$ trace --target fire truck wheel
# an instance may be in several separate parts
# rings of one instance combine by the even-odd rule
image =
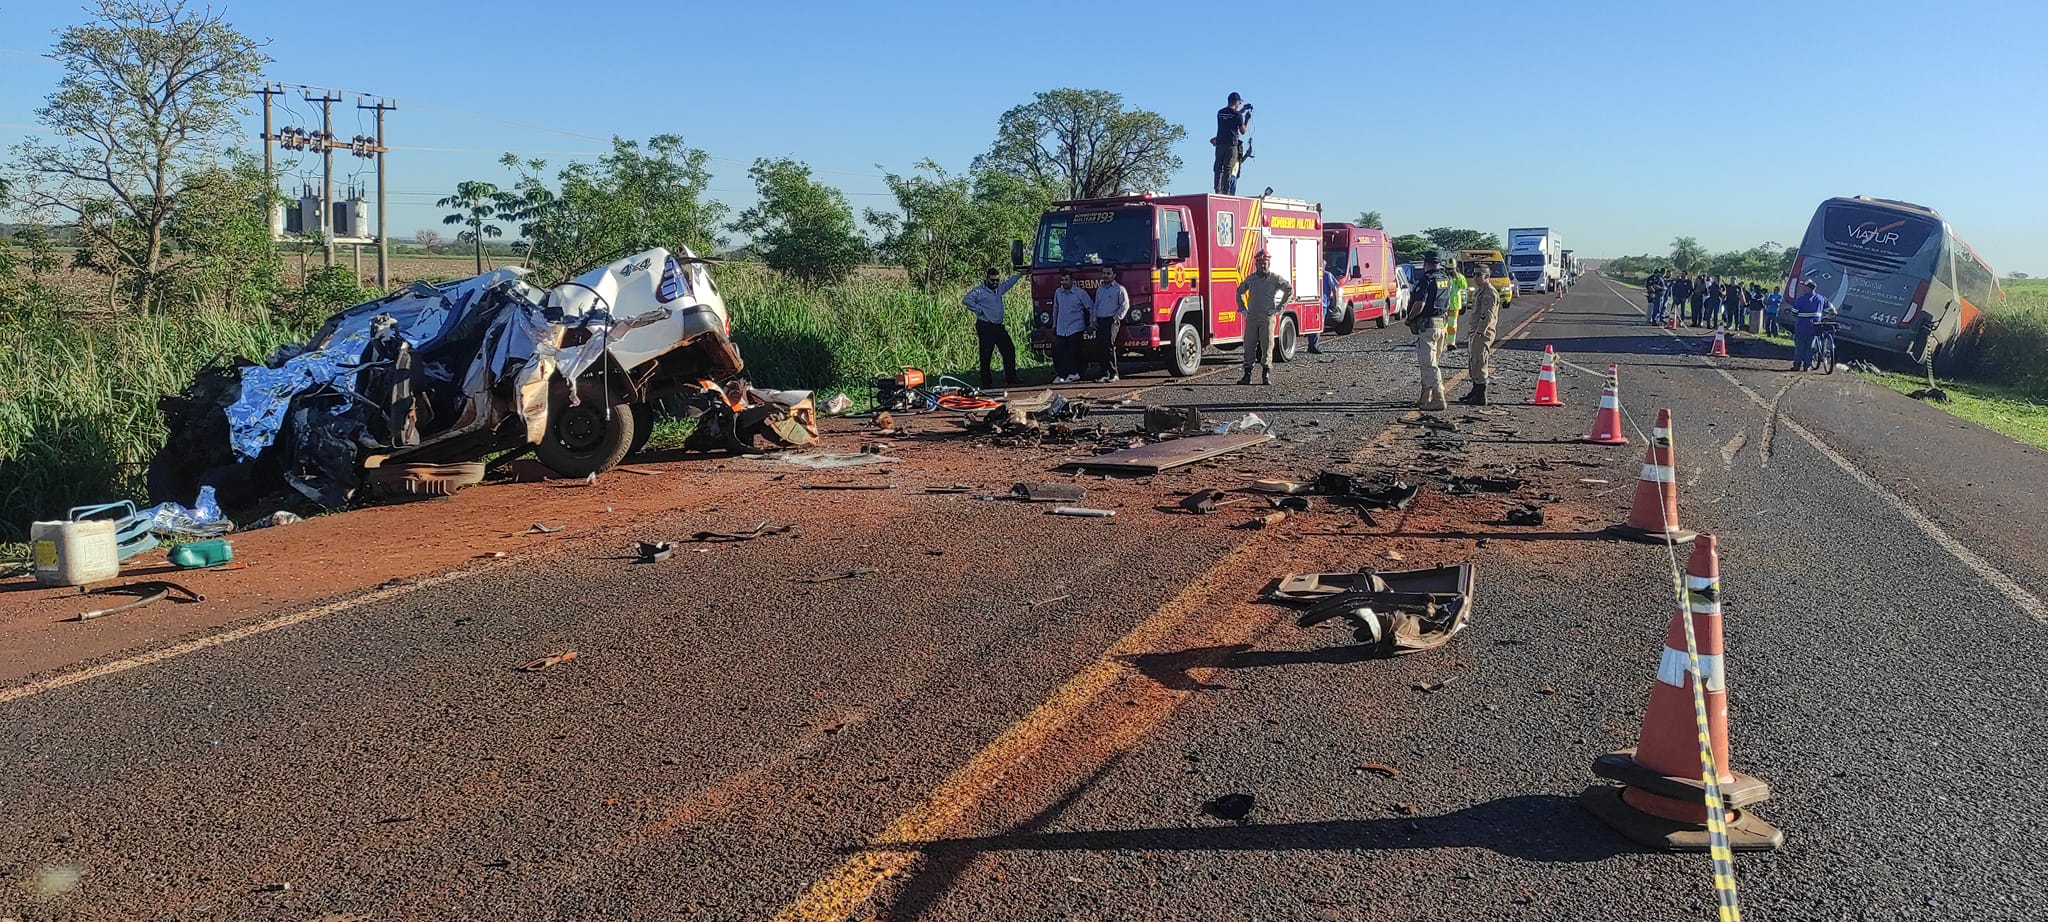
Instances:
[[[1199,372],[1202,360],[1203,344],[1200,330],[1192,323],[1182,321],[1176,324],[1172,350],[1169,356],[1169,370],[1174,377],[1187,377]]]
[[[1281,317],[1273,349],[1273,357],[1275,362],[1289,362],[1295,359],[1298,341],[1295,319],[1291,315]]]

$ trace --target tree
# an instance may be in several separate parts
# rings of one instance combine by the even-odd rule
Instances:
[[[1355,222],[1359,227],[1373,229],[1384,229],[1381,213],[1375,210],[1361,212]]]
[[[1445,227],[1438,227],[1425,230],[1421,233],[1440,249],[1453,251],[1471,249],[1502,250],[1502,244],[1498,235],[1469,229],[1457,229]]]
[[[810,286],[844,281],[858,267],[868,248],[856,230],[853,212],[840,191],[815,181],[807,164],[786,158],[761,158],[749,169],[760,201],[740,215],[733,228],[752,237],[765,264]]]
[[[17,227],[13,233],[14,243],[22,248],[26,256],[22,264],[28,270],[33,281],[40,281],[43,275],[55,270],[58,265],[53,240],[47,228],[37,222]]]
[[[456,209],[442,219],[445,225],[460,225],[468,228],[457,235],[458,242],[474,243],[476,274],[484,273],[484,238],[502,237],[502,229],[488,221],[501,211],[503,202],[502,195],[496,185],[485,181],[472,180],[459,183],[455,193],[436,202],[436,207]]]
[[[1429,253],[1438,251],[1438,247],[1430,238],[1415,234],[1405,234],[1393,237],[1391,243],[1395,252],[1396,261],[1402,263],[1418,263]]]
[[[1699,272],[1709,255],[1694,237],[1678,237],[1673,240],[1670,258],[1671,264],[1681,272]]]
[[[546,162],[538,159],[520,161],[514,154],[501,159],[520,173],[512,191],[499,201],[499,213],[518,223],[518,230],[531,246],[529,264],[547,276],[562,277],[620,257],[635,250],[661,247],[673,251],[709,252],[722,242],[716,232],[729,210],[724,205],[705,197],[710,176],[706,168],[708,154],[687,146],[679,135],[665,134],[653,137],[644,145],[614,137],[612,151],[594,163],[573,163],[558,171],[558,191],[545,179]]]
[[[430,229],[421,229],[415,232],[414,238],[417,245],[428,252],[435,252],[444,244],[444,239],[440,233]]]
[[[270,307],[284,291],[284,261],[273,238],[269,217],[278,195],[259,165],[246,156],[238,156],[227,164],[203,169],[183,177],[184,186],[166,224],[166,237],[182,255],[166,275],[165,286],[179,303],[197,304],[212,301],[225,308],[237,305]]]
[[[928,291],[943,290],[972,280],[986,268],[1007,265],[1009,241],[1030,236],[1050,197],[1028,183],[1004,173],[985,170],[971,177],[951,175],[928,158],[919,162],[910,176],[888,174],[885,179],[895,197],[898,213],[869,208],[864,219],[882,235],[875,249],[904,267],[914,285]]]
[[[248,87],[268,61],[261,44],[236,31],[211,7],[191,11],[182,0],[100,0],[89,9],[93,21],[61,30],[51,56],[65,71],[59,85],[37,112],[37,121],[55,135],[54,142],[31,138],[15,147],[16,173],[9,181],[30,213],[62,212],[74,217],[84,250],[116,279],[108,293],[112,301],[124,279],[136,304],[148,310],[164,306],[166,227],[187,180],[215,164],[241,132],[237,122]]]
[[[1124,108],[1121,95],[1107,91],[1064,88],[1036,94],[1032,102],[1012,108],[1000,116],[997,136],[990,150],[975,161],[975,169],[1009,172],[1066,198],[1090,198],[1162,188],[1183,162],[1171,150],[1188,132],[1148,110]]]

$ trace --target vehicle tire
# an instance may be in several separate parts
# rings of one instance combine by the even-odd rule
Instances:
[[[1293,316],[1288,315],[1281,318],[1276,333],[1272,356],[1274,363],[1292,362],[1296,356],[1298,345],[1296,322]]]
[[[1393,300],[1389,298],[1381,301],[1381,312],[1375,320],[1375,328],[1384,330],[1392,320],[1399,319],[1393,316]]]
[[[627,456],[636,455],[643,451],[653,433],[655,417],[654,408],[647,403],[632,404],[634,430],[633,437]]]
[[[1200,331],[1195,325],[1184,320],[1176,324],[1171,349],[1168,356],[1168,368],[1173,377],[1188,377],[1199,372],[1202,360],[1203,343]]]
[[[536,457],[550,469],[565,477],[583,477],[615,467],[628,454],[636,436],[636,414],[615,387],[609,398],[615,401],[607,407],[605,389],[597,379],[585,379],[577,383],[581,400],[578,405],[569,405],[566,392],[559,392],[550,406],[547,429],[535,450]]]
[[[1353,333],[1356,327],[1357,305],[1346,303],[1341,310],[1341,318],[1329,328],[1335,335],[1347,335]]]

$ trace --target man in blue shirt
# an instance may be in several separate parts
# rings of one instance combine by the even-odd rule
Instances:
[[[1815,284],[1811,278],[1802,278],[1798,284],[1798,294],[1792,302],[1795,344],[1792,371],[1806,371],[1811,364],[1813,357],[1813,339],[1816,326],[1826,314],[1834,312],[1835,308],[1827,299],[1817,293]]]
[[[1450,284],[1439,267],[1440,259],[1434,252],[1425,255],[1422,273],[1416,279],[1409,306],[1408,328],[1417,336],[1415,347],[1422,391],[1416,405],[1419,409],[1439,411],[1448,409],[1444,397],[1439,357],[1445,333],[1444,302],[1447,298]]]
[[[1004,295],[1021,279],[1021,273],[1012,275],[1006,280],[1001,279],[997,268],[988,267],[983,284],[970,289],[961,301],[976,317],[976,331],[979,344],[981,379],[983,388],[993,388],[991,361],[995,352],[1000,350],[1007,384],[1017,386],[1015,346],[1004,320]]]
[[[1054,384],[1075,383],[1080,379],[1082,334],[1088,329],[1093,311],[1093,300],[1087,291],[1074,285],[1072,270],[1062,270],[1059,277],[1060,284],[1053,294],[1054,334]]]
[[[1118,282],[1115,268],[1105,267],[1106,277],[1093,294],[1092,317],[1097,339],[1097,347],[1102,369],[1101,381],[1112,382],[1119,380],[1117,340],[1120,335],[1121,323],[1130,306],[1129,294]]]

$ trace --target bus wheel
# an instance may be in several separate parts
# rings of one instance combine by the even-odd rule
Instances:
[[[1293,316],[1288,315],[1281,318],[1273,346],[1273,360],[1277,363],[1293,361],[1296,356],[1298,341],[1296,322]]]
[[[1173,377],[1186,377],[1196,374],[1200,369],[1204,344],[1200,332],[1193,324],[1183,321],[1176,325],[1172,348],[1169,358],[1169,371]]]
[[[1355,304],[1346,303],[1341,307],[1340,318],[1331,327],[1331,331],[1337,335],[1347,335],[1353,332],[1356,326],[1356,314],[1357,308]],[[1381,325],[1385,325],[1382,320]]]

